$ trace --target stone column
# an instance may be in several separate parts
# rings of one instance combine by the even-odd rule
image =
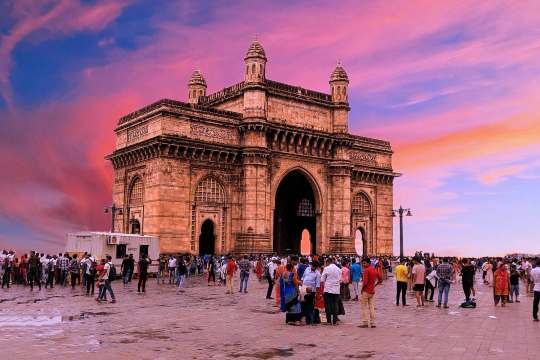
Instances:
[[[351,165],[349,161],[343,160],[332,161],[329,165],[329,213],[328,226],[329,242],[327,252],[335,254],[347,254],[355,252],[354,245],[354,240],[351,234],[351,220],[350,216],[351,212]]]

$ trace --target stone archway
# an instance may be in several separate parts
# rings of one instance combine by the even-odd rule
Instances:
[[[215,254],[215,248],[216,250],[215,242],[216,238],[215,233],[215,227],[213,221],[209,219],[206,219],[201,226],[199,238],[199,255],[204,255]]]
[[[311,244],[311,254],[316,252],[317,221],[316,206],[316,194],[308,178],[300,170],[293,170],[283,177],[280,182],[275,193],[273,244],[274,251],[281,254],[300,254],[300,249],[302,234],[304,230],[308,231]]]

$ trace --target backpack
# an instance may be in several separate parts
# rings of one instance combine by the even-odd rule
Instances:
[[[111,262],[110,265],[108,281],[113,281],[115,280],[117,275],[115,266],[114,266]]]

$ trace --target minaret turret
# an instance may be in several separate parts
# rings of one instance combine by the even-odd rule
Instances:
[[[200,96],[206,96],[206,90],[207,86],[205,81],[202,75],[199,70],[195,70],[192,75],[188,83],[188,99],[190,104],[197,104]]]
[[[259,40],[254,40],[250,46],[248,50],[244,59],[245,61],[245,83],[263,83],[265,78],[265,68],[267,60],[264,49],[258,41]]]
[[[332,100],[334,104],[333,119],[333,131],[336,133],[346,133],[348,130],[348,113],[350,109],[348,103],[348,88],[349,80],[347,74],[339,62],[331,75],[329,83],[331,88]]]

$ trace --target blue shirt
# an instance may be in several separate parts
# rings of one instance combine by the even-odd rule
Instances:
[[[361,280],[362,276],[362,268],[359,263],[354,263],[351,267],[350,271],[351,281],[354,282],[358,282]]]
[[[297,272],[298,278],[302,279],[304,272],[308,267],[308,265],[300,263],[297,267]]]
[[[320,287],[320,283],[321,275],[319,271],[315,270],[311,270],[311,267],[307,267],[309,268],[306,268],[302,277],[302,281],[304,286],[309,287],[313,289]]]

